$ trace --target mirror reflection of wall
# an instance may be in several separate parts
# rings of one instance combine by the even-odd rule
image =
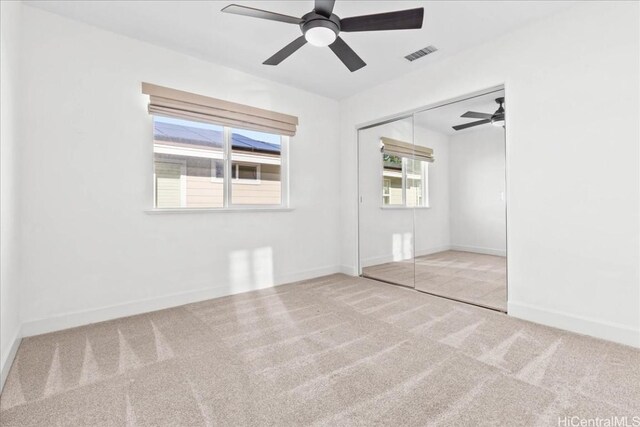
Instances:
[[[427,179],[429,200],[424,209],[417,209],[415,213],[416,256],[422,256],[442,251],[449,249],[449,175],[449,148],[447,136],[440,132],[416,124],[414,130],[416,147],[428,147],[433,150],[433,162],[429,164]]]
[[[490,126],[450,137],[450,208],[451,214],[450,219],[451,245],[452,249],[503,256],[506,256],[505,189],[505,149],[503,129]]]

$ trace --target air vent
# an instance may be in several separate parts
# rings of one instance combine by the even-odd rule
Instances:
[[[404,57],[406,59],[411,62],[415,60],[430,54],[437,51],[438,49],[434,46],[431,45],[424,48],[414,52]]]

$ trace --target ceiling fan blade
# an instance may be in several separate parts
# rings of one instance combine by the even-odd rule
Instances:
[[[277,13],[235,4],[231,4],[222,9],[221,12],[229,13],[263,19],[282,22],[294,24],[300,24],[303,19]]]
[[[330,17],[334,8],[335,0],[315,0],[315,9],[314,7],[315,12],[326,17]]]
[[[462,115],[461,116],[461,117],[468,118],[490,119],[492,116],[492,114],[483,113],[470,111],[468,111]]]
[[[338,57],[351,72],[353,72],[365,66],[366,64],[346,43],[339,35],[336,39],[329,47]]]
[[[262,63],[268,65],[278,65],[284,60],[291,55],[300,48],[307,42],[304,36],[300,36],[300,37],[296,39],[283,48],[275,54]]]
[[[476,126],[486,124],[491,122],[491,120],[487,119],[483,120],[481,120],[473,122],[460,125],[452,126],[453,129],[457,131]]]
[[[393,30],[410,29],[418,29],[422,27],[424,12],[424,8],[416,8],[407,10],[384,13],[345,18],[340,21],[341,31],[347,32],[368,31]]]

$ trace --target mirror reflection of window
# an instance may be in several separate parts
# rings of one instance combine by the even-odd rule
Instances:
[[[383,189],[382,187],[383,206],[416,207],[428,207],[427,187],[428,177],[428,162],[413,158],[389,154],[383,152]]]
[[[403,197],[403,162],[401,157],[383,153],[383,205],[388,206],[400,206],[404,204]]]
[[[426,163],[416,159],[406,159],[406,178],[407,183],[406,187],[407,205],[409,207],[418,207],[425,206],[424,187]]]

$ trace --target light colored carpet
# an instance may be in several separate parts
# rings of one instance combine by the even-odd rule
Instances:
[[[2,426],[93,426],[97,425],[132,426],[268,425],[281,426],[316,425],[413,425],[473,426],[486,425],[558,426],[558,416],[603,417],[640,415],[640,350],[512,319],[503,314],[366,279],[335,275],[304,282],[237,295],[24,339],[0,400],[0,418]]]
[[[363,268],[363,273],[368,277],[415,288],[422,291],[506,312],[507,290],[506,273],[506,258],[504,257],[461,251],[445,251],[415,258],[415,265],[412,260],[387,263]]]

